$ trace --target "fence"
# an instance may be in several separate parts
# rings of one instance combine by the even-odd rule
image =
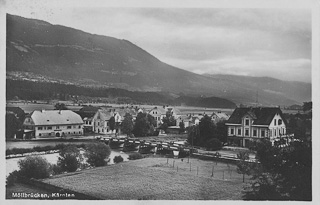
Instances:
[[[187,174],[200,177],[209,177],[213,179],[240,182],[245,182],[249,180],[249,176],[240,174],[236,171],[238,170],[235,164],[218,161],[205,161],[193,158],[189,158],[177,159],[167,158],[165,162],[168,168],[170,168],[174,171],[180,174]]]

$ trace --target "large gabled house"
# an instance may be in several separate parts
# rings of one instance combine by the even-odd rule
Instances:
[[[71,135],[83,135],[83,121],[80,116],[74,112],[70,110],[36,110],[26,116],[23,125],[27,138],[36,138],[57,137],[61,137]]]
[[[148,114],[151,114],[149,115],[153,116],[157,123],[157,127],[158,127],[162,124],[162,120],[165,116],[166,118],[166,112],[167,112],[165,108],[161,107],[155,107],[149,111]]]
[[[225,123],[228,128],[228,132],[227,134],[229,143],[233,143],[239,146],[244,147],[248,146],[249,142],[255,140],[265,138],[269,139],[273,143],[280,140],[281,138],[288,141],[290,140],[292,136],[287,134],[286,126],[286,122],[283,116],[280,108],[268,107],[259,107],[255,108],[236,108],[230,117]]]

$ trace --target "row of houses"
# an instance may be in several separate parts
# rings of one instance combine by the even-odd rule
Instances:
[[[199,114],[193,114],[183,115],[178,109],[170,107],[155,107],[150,110],[146,110],[142,108],[110,108],[85,106],[77,112],[66,110],[36,110],[25,117],[23,124],[25,138],[35,138],[60,137],[74,135],[82,135],[86,132],[91,132],[101,134],[121,133],[121,126],[116,126],[114,130],[110,129],[109,119],[114,116],[116,125],[120,125],[123,120],[126,113],[130,113],[134,122],[139,112],[148,113],[153,116],[157,123],[157,127],[161,125],[163,119],[168,114],[172,115],[176,120],[176,128],[182,121],[185,127],[187,127],[199,124],[200,120],[205,115]],[[221,112],[214,112],[211,116],[212,121],[216,123],[222,120],[226,121],[228,141],[232,144],[235,143],[243,147],[247,146],[250,141],[258,139],[267,138],[273,143],[282,139],[289,141],[294,137],[287,134],[287,123],[283,116],[281,108],[261,107],[256,108],[236,108],[231,116]]]
[[[177,128],[182,121],[185,127],[199,124],[200,120],[205,115],[195,114],[182,115],[180,111],[173,107],[155,107],[150,110],[146,110],[142,108],[122,108],[100,107],[86,106],[75,112],[68,110],[36,110],[26,116],[23,123],[23,127],[25,135],[25,138],[35,138],[58,137],[73,135],[82,135],[87,132],[90,132],[100,134],[112,134],[114,133],[121,134],[121,126],[119,126],[127,113],[131,115],[134,122],[139,112],[150,114],[156,120],[157,128],[161,125],[163,120],[168,114],[172,116],[176,119],[176,126],[172,126]],[[220,112],[211,114],[213,121],[226,120],[229,116]],[[109,121],[113,116],[116,124],[115,129],[111,129]]]

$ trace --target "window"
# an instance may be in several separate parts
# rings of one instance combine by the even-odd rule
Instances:
[[[249,119],[245,119],[245,125],[248,126],[249,126]]]
[[[282,125],[282,120],[280,118],[278,121],[278,125]]]
[[[98,121],[98,126],[100,126],[100,123]]]
[[[56,126],[56,129],[59,129],[59,126]]]
[[[245,136],[249,136],[249,130],[247,129],[245,129]]]
[[[71,126],[67,126],[67,129],[71,129]],[[70,133],[69,132],[69,134],[70,134]]]
[[[276,125],[276,119],[274,119],[274,125]]]
[[[78,128],[79,128],[80,130],[81,126],[80,124]]]
[[[278,130],[274,129],[274,134],[275,138],[277,135],[277,131]]]
[[[38,130],[42,130],[43,128],[42,127],[38,127]]]
[[[81,134],[80,130],[79,133],[80,134]]]
[[[76,134],[76,132],[73,133]]]
[[[257,134],[257,130],[253,130],[253,136],[255,136],[256,138]]]
[[[234,135],[234,129],[232,127],[230,130],[230,134],[233,135]]]
[[[41,136],[41,133],[38,135]]]
[[[281,134],[281,129],[279,129],[279,137]]]
[[[265,137],[265,130],[261,130],[261,137]]]
[[[241,135],[241,129],[238,129],[238,135]]]
[[[70,132],[67,133],[70,134]]]
[[[49,136],[51,136],[51,133],[49,133]]]
[[[51,126],[46,128],[49,130],[52,130],[52,127]]]

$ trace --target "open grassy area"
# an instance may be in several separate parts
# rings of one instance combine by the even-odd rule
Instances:
[[[169,159],[167,165],[167,158],[147,158],[139,160],[130,161],[110,166],[102,167],[81,171],[76,174],[63,174],[44,180],[44,182],[103,199],[129,200],[132,199],[182,200],[241,200],[241,192],[243,184],[241,175],[235,174],[235,167],[230,165],[229,168],[226,164],[220,163],[216,164],[213,162],[194,159],[190,159],[191,165],[191,172],[190,169],[190,163],[187,163],[188,159],[180,160],[182,159]],[[215,166],[215,176],[211,178],[212,166]],[[228,179],[228,170],[233,170],[233,176]],[[224,170],[224,180],[222,175]],[[173,168],[173,160],[175,163]],[[198,168],[198,176],[197,173],[197,166]]]

